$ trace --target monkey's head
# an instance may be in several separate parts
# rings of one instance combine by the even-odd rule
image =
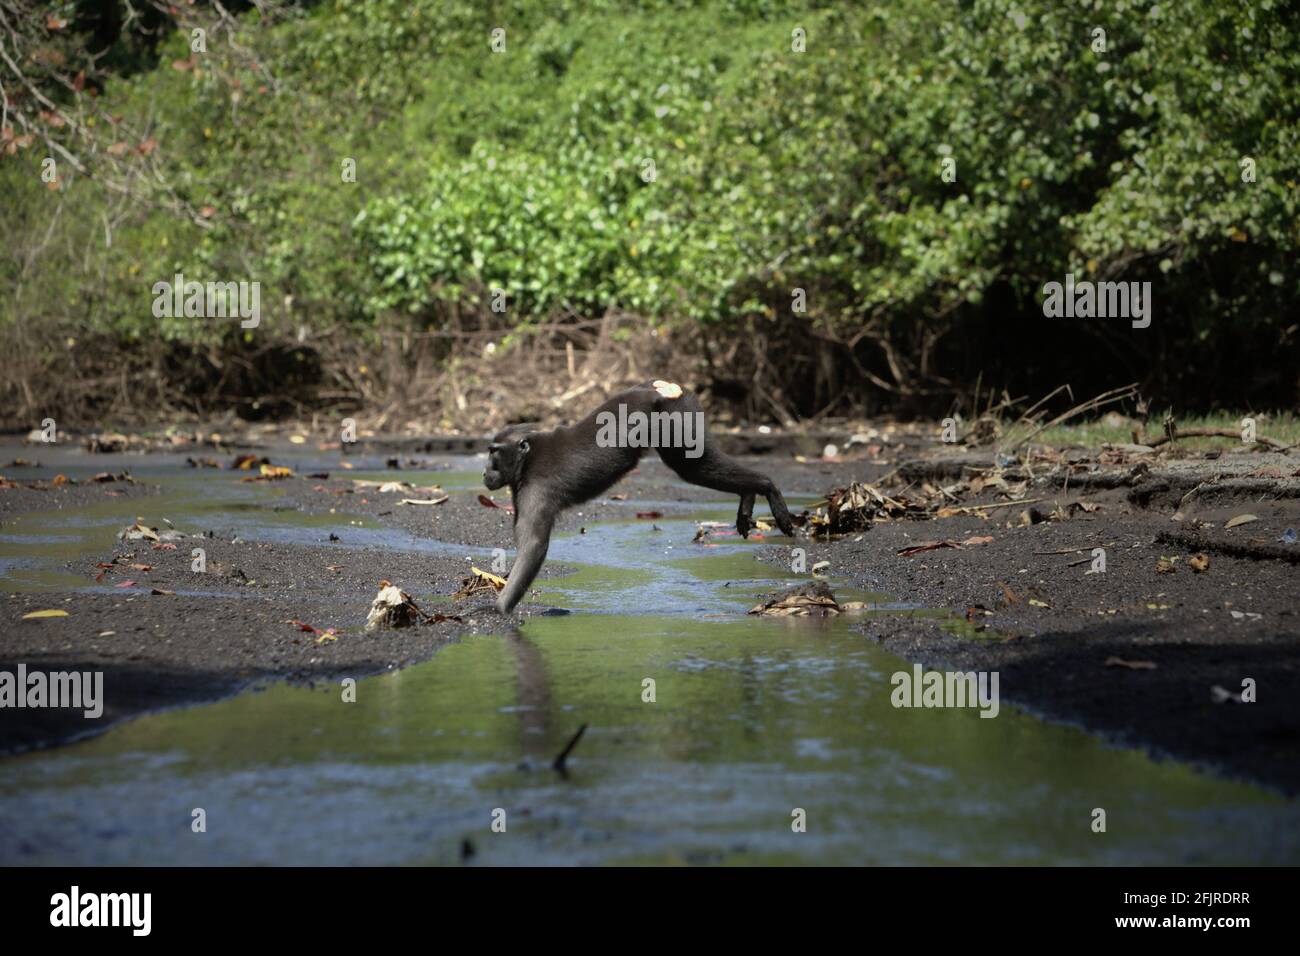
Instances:
[[[532,425],[516,425],[503,430],[495,436],[488,450],[489,459],[484,473],[484,484],[490,490],[496,490],[508,485],[515,487],[520,485],[530,448],[529,434],[532,430]]]

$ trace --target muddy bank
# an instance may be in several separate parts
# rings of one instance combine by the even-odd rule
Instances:
[[[87,481],[76,483],[55,484],[48,480],[29,479],[11,469],[2,481],[4,485],[0,490],[0,519],[35,511],[75,509],[97,502],[113,498],[138,498],[145,499],[158,494],[158,487],[152,483],[136,481],[117,476],[111,481]]]
[[[808,565],[829,560],[828,573],[864,588],[946,613],[877,616],[858,625],[864,634],[905,659],[936,668],[999,671],[1003,699],[1043,715],[1104,733],[1116,741],[1206,765],[1296,794],[1300,787],[1300,567],[1290,557],[1300,546],[1288,543],[1287,530],[1300,527],[1300,503],[1287,480],[1263,488],[1234,478],[1226,462],[1156,464],[1129,481],[1127,469],[1075,479],[1068,488],[1056,477],[1030,482],[1022,504],[977,497],[1000,508],[932,520],[893,521],[829,542],[808,542]],[[763,559],[788,566],[789,548],[767,549]],[[1257,701],[1238,703],[1246,678],[1255,682]],[[899,554],[906,549],[945,541],[963,545]],[[943,470],[915,464],[915,480]],[[857,480],[872,480],[866,469],[848,469]],[[1104,549],[1105,570],[1101,573],[1093,549]],[[1230,528],[1227,522],[1244,514],[1254,519]]]
[[[310,681],[359,677],[425,660],[451,639],[501,624],[495,616],[485,617],[480,603],[451,604],[446,598],[469,572],[470,558],[334,546],[309,547],[195,537],[179,542],[176,551],[155,551],[145,542],[125,542],[102,560],[113,565],[93,592],[11,594],[3,605],[6,625],[0,639],[0,670],[12,671],[19,661],[31,669],[103,671],[106,705],[103,717],[87,721],[78,710],[6,710],[0,723],[0,751],[21,750],[103,730],[116,720],[161,707],[215,699],[270,679]],[[424,611],[462,618],[397,630],[364,631],[365,617],[382,577],[400,583]],[[23,620],[28,612],[52,609],[67,610],[67,617]],[[205,550],[206,571],[192,571],[191,548]],[[101,568],[86,568],[89,585]]]

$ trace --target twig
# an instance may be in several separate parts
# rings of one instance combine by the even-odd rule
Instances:
[[[949,509],[961,512],[969,512],[981,510],[1014,506],[1014,505],[1040,503],[1046,499],[1041,498],[1036,499],[1027,499],[998,503],[966,506],[953,509]]]
[[[1158,447],[1173,440],[1196,437],[1205,438],[1217,437],[1241,440],[1241,432],[1229,429],[1195,428],[1191,429],[1178,429],[1172,440],[1168,434],[1138,442],[1152,448]],[[1293,446],[1267,436],[1257,435],[1255,441],[1279,451],[1286,451]]]

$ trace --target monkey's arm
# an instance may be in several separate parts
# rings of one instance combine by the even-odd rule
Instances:
[[[516,501],[517,517],[514,528],[517,554],[507,580],[507,584],[498,597],[497,608],[500,613],[509,614],[525,595],[545,560],[556,513],[531,496],[523,495]]]

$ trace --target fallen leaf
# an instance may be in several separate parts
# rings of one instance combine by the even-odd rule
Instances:
[[[453,599],[458,601],[485,592],[496,595],[506,584],[505,580],[496,575],[485,572],[475,567],[471,567],[471,575],[461,579],[459,588],[453,595]]]
[[[766,601],[749,610],[748,614],[762,616],[805,616],[824,617],[838,615],[841,609],[828,586],[822,582],[805,585]]]
[[[388,581],[381,581],[379,591],[372,603],[365,626],[367,631],[379,628],[398,628],[411,626],[419,623],[421,612],[408,594]]]
[[[471,570],[473,574],[489,581],[499,590],[505,587],[506,583],[505,579],[491,573],[483,571],[472,566]]]
[[[133,540],[146,539],[155,542],[160,540],[158,534],[154,531],[141,523],[141,519],[137,518],[136,522],[119,533],[118,537],[124,540]]]
[[[63,617],[69,616],[67,610],[57,609],[48,609],[46,610],[33,611],[23,615],[22,619],[41,619]]]
[[[1233,517],[1226,522],[1224,526],[1225,530],[1233,528],[1259,520],[1258,517],[1252,514],[1244,513]]]

